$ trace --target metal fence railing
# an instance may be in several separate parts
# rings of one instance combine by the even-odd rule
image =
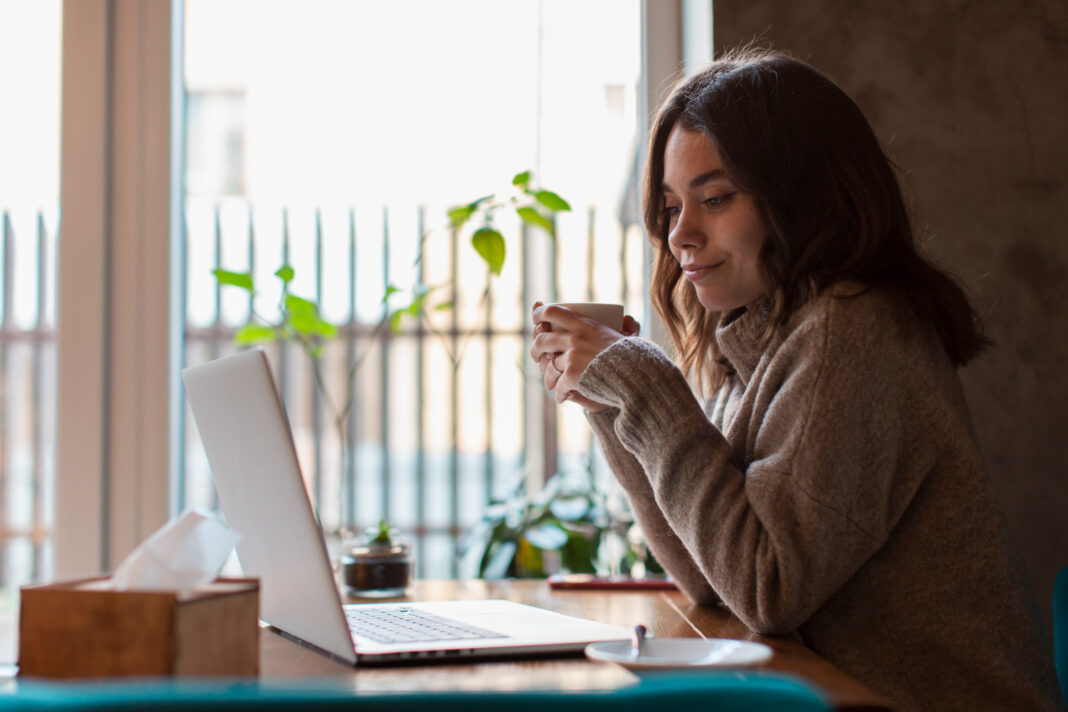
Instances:
[[[596,456],[581,409],[555,406],[544,394],[536,368],[527,355],[530,335],[529,310],[534,300],[621,301],[641,321],[645,276],[640,229],[623,226],[611,211],[591,209],[558,216],[556,239],[499,219],[509,250],[502,275],[492,278],[467,242],[468,236],[434,225],[439,211],[286,209],[189,199],[186,211],[185,312],[185,362],[198,363],[234,350],[233,333],[256,312],[270,311],[274,269],[287,262],[297,269],[292,292],[319,302],[326,318],[339,325],[339,338],[324,345],[320,361],[324,389],[332,398],[345,391],[351,363],[361,360],[352,380],[355,401],[344,438],[353,445],[346,459],[309,359],[292,344],[267,346],[289,415],[308,487],[326,530],[361,529],[384,518],[415,536],[418,575],[441,578],[470,572],[455,554],[464,536],[483,515],[487,503],[526,481],[532,489],[558,470],[590,466],[603,481],[610,477]],[[55,472],[55,264],[58,211],[0,215],[0,583],[37,581],[51,574]],[[188,410],[184,409],[184,447],[180,457],[177,507],[216,505],[209,470]],[[432,299],[451,303],[453,308],[430,311],[426,320],[406,319],[397,332],[380,328],[386,284],[441,284]],[[216,266],[253,273],[263,292],[254,299],[216,283],[210,272]]]
[[[433,228],[426,209],[355,211],[255,209],[241,203],[204,203],[187,207],[187,305],[202,302],[186,320],[186,361],[201,362],[233,350],[233,334],[261,307],[243,291],[216,285],[209,275],[212,267],[252,272],[258,287],[272,284],[271,272],[283,263],[294,264],[298,276],[308,278],[292,292],[316,300],[339,327],[339,338],[325,345],[319,360],[324,388],[317,390],[310,360],[293,344],[268,346],[289,415],[308,488],[326,531],[362,529],[384,518],[414,535],[419,576],[446,577],[469,573],[455,553],[466,532],[480,519],[489,501],[506,493],[524,477],[534,486],[557,471],[596,463],[588,427],[577,408],[556,408],[544,394],[537,369],[527,356],[530,334],[529,310],[534,300],[623,301],[639,319],[644,281],[641,232],[620,226],[616,218],[593,209],[559,218],[555,241],[543,233],[503,222],[508,254],[502,275],[492,279],[461,233]],[[426,320],[405,319],[396,332],[380,326],[387,307],[381,301],[385,286],[406,281],[441,285],[435,296],[452,308],[428,310]],[[181,490],[188,504],[211,505],[213,494],[192,424],[187,418],[187,458]],[[336,401],[346,389],[350,364],[360,359],[352,380],[354,404],[345,435],[351,444],[351,457],[342,458],[341,436],[334,430],[325,391]]]
[[[8,210],[0,213],[0,298],[2,302],[0,309],[0,583],[22,583],[38,579],[51,570],[53,517],[55,418],[55,349],[53,305],[53,279],[57,216],[43,211],[17,214]]]

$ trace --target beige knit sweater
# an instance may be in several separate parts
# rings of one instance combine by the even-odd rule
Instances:
[[[692,600],[710,605],[721,601],[758,634],[795,634],[815,651],[894,701],[900,710],[1063,710],[1039,614],[1018,559],[1006,544],[957,375],[932,328],[896,319],[888,298],[841,285],[814,300],[766,345],[761,344],[767,310],[756,306],[719,324],[716,341],[735,371],[704,413],[681,372],[658,346],[639,338],[623,339],[597,356],[580,379],[580,393],[613,408],[588,416],[614,472],[624,488],[655,555]]]

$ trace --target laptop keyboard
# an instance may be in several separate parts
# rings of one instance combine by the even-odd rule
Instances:
[[[382,609],[378,608],[345,608],[349,628],[360,635],[380,643],[408,643],[487,638],[504,638],[508,636],[423,611],[403,608]]]

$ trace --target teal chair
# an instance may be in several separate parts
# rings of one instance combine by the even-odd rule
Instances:
[[[1055,580],[1053,596],[1052,615],[1054,639],[1054,656],[1057,675],[1064,698],[1068,703],[1068,566],[1061,569]]]
[[[70,710],[77,712],[152,710],[156,712],[191,710],[206,712],[309,710],[320,712],[351,710],[358,712],[478,712],[494,710],[513,712],[644,712],[654,709],[731,712],[825,712],[831,709],[827,700],[807,684],[786,676],[758,671],[700,674],[668,674],[644,676],[635,685],[613,690],[587,691],[480,691],[361,693],[338,686],[337,682],[306,681],[302,683],[190,681],[82,682],[72,683],[19,680],[14,690],[0,691],[0,710],[23,710],[27,712]]]

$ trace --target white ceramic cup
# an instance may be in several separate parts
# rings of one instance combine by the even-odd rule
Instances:
[[[583,316],[594,320],[618,332],[622,331],[624,308],[622,304],[582,302],[571,302],[565,303],[561,302],[556,304],[570,309]],[[553,327],[555,331],[566,331],[566,330]]]

